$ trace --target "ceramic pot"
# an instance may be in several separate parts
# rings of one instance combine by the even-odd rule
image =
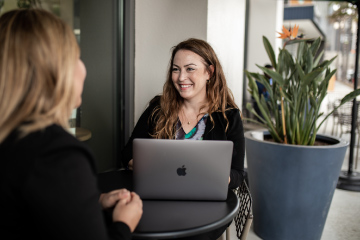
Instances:
[[[253,225],[255,233],[263,239],[270,240],[320,240],[328,212],[344,159],[348,143],[344,140],[324,135],[317,135],[317,139],[330,144],[322,146],[302,146],[277,143],[261,140],[258,131],[250,131],[245,133],[246,145],[246,152],[250,190],[253,200]],[[265,130],[263,134],[265,139],[271,135]]]

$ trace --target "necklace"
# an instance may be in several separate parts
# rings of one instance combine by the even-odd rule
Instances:
[[[182,108],[182,113],[188,125],[190,125],[190,122],[186,116],[184,111]]]

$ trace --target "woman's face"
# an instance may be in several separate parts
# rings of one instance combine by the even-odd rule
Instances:
[[[179,50],[174,57],[172,69],[172,80],[175,87],[179,93],[181,97],[187,100],[195,100],[198,102],[204,102],[206,98],[206,87],[207,81],[210,77],[210,75],[206,68],[205,64],[203,62],[204,60],[197,54],[191,51],[187,50]]]
[[[82,100],[81,96],[83,91],[83,87],[86,75],[86,69],[84,63],[79,59],[78,58],[76,65],[74,73],[75,87],[75,104],[74,108],[80,107]]]

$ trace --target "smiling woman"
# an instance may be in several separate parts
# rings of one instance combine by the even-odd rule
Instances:
[[[234,142],[234,146],[228,187],[233,189],[239,186],[244,178],[244,138],[243,127],[240,112],[234,101],[233,95],[227,85],[225,76],[220,63],[212,47],[205,41],[193,38],[179,43],[173,48],[166,80],[163,87],[163,92],[161,96],[157,96],[151,100],[149,105],[140,118],[134,129],[130,139],[122,152],[118,165],[132,169],[133,161],[133,152],[132,143],[135,138],[147,138],[189,140],[225,140]],[[217,239],[227,227],[224,227],[200,236],[196,236],[190,239]],[[200,180],[204,176],[198,176]],[[221,162],[222,159],[215,159]]]

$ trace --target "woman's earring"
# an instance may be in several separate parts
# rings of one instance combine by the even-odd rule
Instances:
[[[210,82],[209,78],[208,80],[205,81],[209,84]]]

